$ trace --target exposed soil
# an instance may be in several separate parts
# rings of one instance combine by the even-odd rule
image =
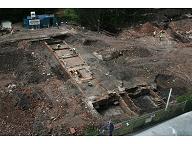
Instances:
[[[0,105],[1,115],[0,135],[69,135],[69,127],[75,127],[77,131],[77,134],[81,134],[81,131],[88,119],[91,123],[91,116],[85,108],[85,106],[80,98],[81,94],[74,84],[70,80],[68,74],[63,71],[58,63],[45,47],[42,42],[36,42],[32,43],[28,42],[28,46],[20,48],[18,42],[14,43],[6,44],[1,44],[1,57],[0,78],[1,82],[0,87],[1,93],[0,97],[1,101]]]
[[[85,103],[86,96],[93,97],[111,91],[117,91],[118,82],[121,81],[124,87],[130,91],[136,91],[133,96],[127,91],[127,97],[124,98],[131,110],[139,115],[145,113],[151,112],[162,107],[157,106],[149,92],[145,92],[137,93],[137,89],[145,85],[150,87],[161,98],[166,101],[170,88],[173,88],[171,101],[174,102],[176,96],[182,95],[191,89],[192,81],[192,60],[191,27],[192,23],[191,19],[183,19],[185,20],[172,21],[164,32],[161,41],[158,34],[162,29],[148,22],[144,24],[134,27],[125,29],[116,37],[94,32],[87,30],[83,31],[76,27],[71,28],[63,27],[59,29],[49,28],[51,29],[28,31],[22,30],[12,35],[7,35],[0,37],[0,131],[0,135],[70,135],[70,128],[75,128],[75,135],[82,135],[85,127],[91,124],[97,125],[110,119],[119,119],[131,116],[121,109],[119,105],[110,104],[101,111],[101,117],[96,117],[87,107],[87,103]],[[48,49],[43,40],[37,40],[37,39],[47,38],[47,44],[60,43],[64,41],[71,47],[75,47],[82,58],[89,66],[95,80],[91,81],[91,86],[86,83],[76,84],[52,53]],[[155,30],[157,35],[152,35]],[[68,31],[66,34],[62,31]]]

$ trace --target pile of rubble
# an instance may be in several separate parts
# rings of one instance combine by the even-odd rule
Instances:
[[[128,39],[137,38],[145,36],[151,36],[155,33],[154,32],[158,33],[160,30],[160,29],[152,24],[153,23],[148,22],[147,23],[141,24],[135,27],[136,28],[131,28],[123,30],[122,31],[119,35],[118,37],[123,40]]]

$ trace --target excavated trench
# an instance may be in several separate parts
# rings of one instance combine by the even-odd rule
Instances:
[[[135,109],[137,108],[139,110],[137,110],[139,114],[141,114],[151,112],[158,109],[163,106],[163,102],[160,100],[160,96],[159,98],[157,94],[151,87],[144,85],[140,85],[138,86],[133,88],[127,89],[126,88],[127,98],[128,96],[130,100],[131,98],[132,103],[134,104],[136,108],[134,108]]]
[[[110,111],[110,109],[118,109],[119,106],[126,114],[126,112],[127,110],[129,114],[136,114],[140,115],[146,113],[152,112],[165,106],[165,102],[163,101],[161,96],[159,96],[157,92],[149,86],[145,85],[140,85],[138,86],[133,88],[127,89],[125,89],[125,92],[122,92],[118,94],[115,94],[114,97],[109,96],[105,98],[98,100],[94,102],[93,103],[94,108],[102,115],[104,115],[106,111]],[[121,104],[124,103],[126,104]]]
[[[157,74],[155,78],[155,82],[157,86],[157,90],[162,97],[166,99],[168,95],[170,88],[172,88],[173,89],[172,94],[172,98],[174,98],[178,96],[182,95],[186,93],[190,90],[190,83],[185,80],[182,79],[178,77],[173,75],[163,74]]]
[[[56,42],[57,41],[61,41],[66,40],[64,41],[70,44],[75,44],[82,43],[83,42],[82,37],[82,35],[78,34],[64,33],[66,34],[61,34],[56,36],[52,36],[51,38],[53,42],[54,40]],[[47,43],[50,44],[49,42]],[[47,40],[49,41],[51,40]]]
[[[104,114],[107,110],[108,109],[113,108],[117,106],[119,106],[119,97],[115,94],[112,93],[110,94],[105,98],[101,98],[103,99],[96,100],[93,102],[93,106],[97,111],[98,112],[101,114]]]
[[[148,49],[140,47],[129,47],[124,49],[118,50],[117,50],[110,48],[105,51],[106,50],[101,50],[97,53],[100,54],[102,57],[103,61],[107,61],[105,62],[108,63],[113,60],[117,59],[121,57],[138,57],[143,58],[152,56],[152,54]]]

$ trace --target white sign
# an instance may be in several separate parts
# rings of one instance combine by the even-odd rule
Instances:
[[[39,19],[35,19],[33,20],[29,20],[29,25],[40,25],[40,20]]]
[[[35,12],[31,12],[31,17],[33,20],[36,16],[35,17]]]

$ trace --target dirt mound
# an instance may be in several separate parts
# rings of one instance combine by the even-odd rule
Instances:
[[[131,28],[123,30],[122,31],[119,35],[118,37],[121,39],[125,39],[136,38],[143,37],[145,35],[153,35],[154,30],[155,31],[158,32],[160,31],[157,27],[152,24],[148,22],[144,24],[136,27],[135,28]]]
[[[119,39],[124,40],[134,38],[138,38],[142,36],[142,34],[137,32],[138,31],[134,31],[136,30],[132,28],[128,29],[125,29],[121,31],[123,32],[119,33],[118,38],[121,38]]]
[[[138,28],[137,28],[134,30],[140,33],[152,35],[154,31],[157,31],[159,29],[150,23],[148,22],[142,25]]]
[[[169,27],[175,31],[180,31],[185,33],[191,31],[192,29],[191,27],[192,23],[192,19],[183,19],[185,20],[172,21],[169,25]]]

